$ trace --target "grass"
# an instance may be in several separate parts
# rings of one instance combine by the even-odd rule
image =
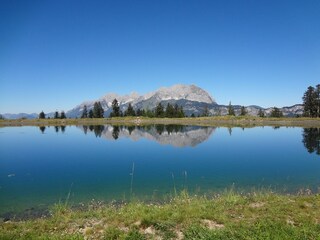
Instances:
[[[23,221],[10,221],[0,223],[0,239],[320,239],[320,195],[297,196],[293,195],[282,195],[269,192],[263,192],[247,194],[239,194],[232,189],[214,197],[198,196],[191,196],[184,190],[165,204],[149,204],[137,201],[130,202],[119,206],[110,204],[92,207],[88,206],[87,210],[72,208],[64,203],[57,204],[51,209],[51,217]]]
[[[104,124],[123,125],[137,125],[160,124],[175,124],[188,125],[211,126],[221,126],[232,127],[237,126],[242,127],[265,126],[286,126],[309,127],[320,127],[320,118],[264,118],[249,116],[216,116],[214,117],[184,118],[156,118],[138,117],[120,117],[114,118],[92,119],[28,119],[6,120],[0,120],[0,127],[11,126],[39,126],[72,125],[100,125]]]

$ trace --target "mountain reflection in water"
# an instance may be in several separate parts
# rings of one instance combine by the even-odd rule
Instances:
[[[86,134],[89,132],[93,132],[96,137],[101,137],[110,140],[116,140],[119,138],[129,138],[135,141],[144,138],[150,140],[155,141],[161,144],[170,145],[177,147],[195,146],[205,141],[214,133],[215,127],[188,126],[178,125],[165,125],[155,124],[157,125],[135,126],[116,126],[106,125],[84,126],[78,126]]]
[[[94,133],[96,137],[102,137],[111,140],[116,140],[120,137],[129,138],[135,141],[143,138],[155,141],[161,144],[165,144],[178,147],[195,146],[207,140],[214,132],[216,128],[214,127],[190,126],[154,124],[156,125],[136,126],[123,126],[101,125],[89,125],[77,126],[86,134],[90,132]],[[314,153],[320,156],[320,128],[302,128],[302,142],[304,146],[309,153]],[[60,130],[63,134],[65,131],[65,126],[55,126],[54,128],[57,133]],[[46,130],[46,126],[40,126],[39,129],[43,135]],[[229,134],[232,135],[232,128],[228,128]],[[278,127],[274,127],[275,130],[280,128]]]

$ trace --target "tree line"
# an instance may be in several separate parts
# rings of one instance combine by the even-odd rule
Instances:
[[[166,107],[159,103],[154,110],[144,109],[139,109],[135,110],[130,102],[128,108],[123,112],[120,108],[118,100],[114,99],[112,103],[112,111],[108,117],[118,117],[133,116],[156,117],[160,118],[164,117],[171,118],[181,118],[186,116],[183,110],[182,106],[178,106],[177,104],[173,105],[168,103]],[[100,102],[95,102],[93,108],[88,112],[86,104],[84,106],[83,110],[81,118],[104,118],[104,110]]]
[[[93,109],[89,109],[91,110],[88,112],[87,107],[85,104],[84,107],[81,117],[82,118],[103,118],[104,116],[104,110],[100,102],[95,102],[94,105]]]
[[[61,111],[60,114],[57,110],[54,114],[54,117],[52,118],[57,119],[66,119],[66,115],[64,111]],[[46,117],[46,115],[42,110],[39,114],[38,118],[41,119],[45,119]],[[50,118],[49,116],[48,118]]]
[[[144,109],[139,109],[135,110],[130,102],[127,109],[123,112],[120,108],[119,103],[115,98],[112,103],[112,111],[109,116],[111,117],[137,116],[164,118],[164,117],[171,118],[181,118],[186,117],[182,106],[179,106],[176,104],[173,105],[169,103],[165,106],[159,103],[154,110]],[[302,98],[303,102],[303,117],[311,117],[313,118],[320,117],[320,83],[314,87],[310,85],[305,92]],[[95,102],[93,109],[88,110],[85,104],[80,118],[104,118],[104,110],[100,102]],[[270,117],[274,117],[278,118],[283,117],[283,113],[280,108],[274,107],[270,113]],[[235,116],[235,110],[233,105],[229,101],[229,105],[227,111],[227,115],[231,116]],[[62,119],[66,118],[65,112],[63,110],[60,114],[57,110],[54,114],[54,119]],[[203,111],[202,115],[198,115],[198,117],[202,116],[205,117],[211,115],[207,106],[206,106]],[[244,116],[248,114],[247,109],[243,106],[241,106],[240,111],[240,116]],[[266,114],[263,109],[259,109],[258,116],[261,117],[266,117]],[[43,111],[39,115],[39,119],[44,119],[47,117]],[[190,117],[195,117],[193,112]],[[0,114],[0,119],[4,119],[3,118]],[[219,109],[218,114],[219,115],[220,110]]]
[[[273,107],[270,114],[270,117],[277,118],[283,117],[283,113],[280,108],[274,107]],[[227,115],[231,116],[235,116],[235,110],[233,104],[232,106],[230,101],[229,103],[228,109],[228,113]],[[247,109],[243,106],[241,106],[240,111],[240,116],[246,116],[248,113]],[[258,112],[258,116],[263,118],[266,117],[265,111],[260,108]]]

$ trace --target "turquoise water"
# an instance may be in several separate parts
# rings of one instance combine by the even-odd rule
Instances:
[[[70,191],[69,201],[73,203],[87,202],[93,199],[106,201],[115,200],[127,200],[134,196],[141,199],[159,200],[174,193],[174,189],[178,190],[187,189],[192,193],[210,193],[233,187],[246,191],[263,188],[270,188],[276,191],[295,193],[302,188],[310,188],[314,192],[319,191],[320,183],[320,129],[258,127],[254,128],[220,128],[188,126],[168,126],[159,125],[144,127],[81,126],[55,127],[12,127],[0,128],[0,213],[23,210],[29,208],[39,207],[65,200]]]

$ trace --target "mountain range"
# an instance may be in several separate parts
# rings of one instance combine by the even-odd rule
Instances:
[[[99,101],[104,109],[104,116],[108,117],[112,110],[112,102],[115,98],[119,101],[120,110],[124,112],[130,103],[135,110],[140,109],[146,109],[153,110],[160,101],[164,107],[168,103],[173,104],[177,104],[182,107],[186,115],[189,116],[193,113],[195,115],[201,115],[205,109],[208,109],[210,115],[227,115],[228,111],[228,105],[221,105],[217,104],[214,98],[205,90],[195,85],[188,85],[178,84],[170,87],[163,87],[155,91],[142,95],[134,92],[130,94],[122,96],[114,93],[110,93],[98,99],[91,101],[86,101],[76,106],[72,109],[66,112],[67,117],[72,118],[80,118],[84,108],[85,104],[88,110],[88,111],[93,108],[94,103]],[[302,104],[297,104],[292,106],[280,108],[285,116],[291,117],[303,114],[303,108]],[[273,108],[264,108],[253,105],[250,106],[246,106],[246,110],[249,115],[256,116],[261,108],[265,113],[268,117]],[[2,114],[2,116],[8,119],[25,117],[26,118],[36,118],[37,114]],[[233,105],[236,115],[240,115],[241,105]],[[52,117],[54,113],[47,113],[46,116]]]

